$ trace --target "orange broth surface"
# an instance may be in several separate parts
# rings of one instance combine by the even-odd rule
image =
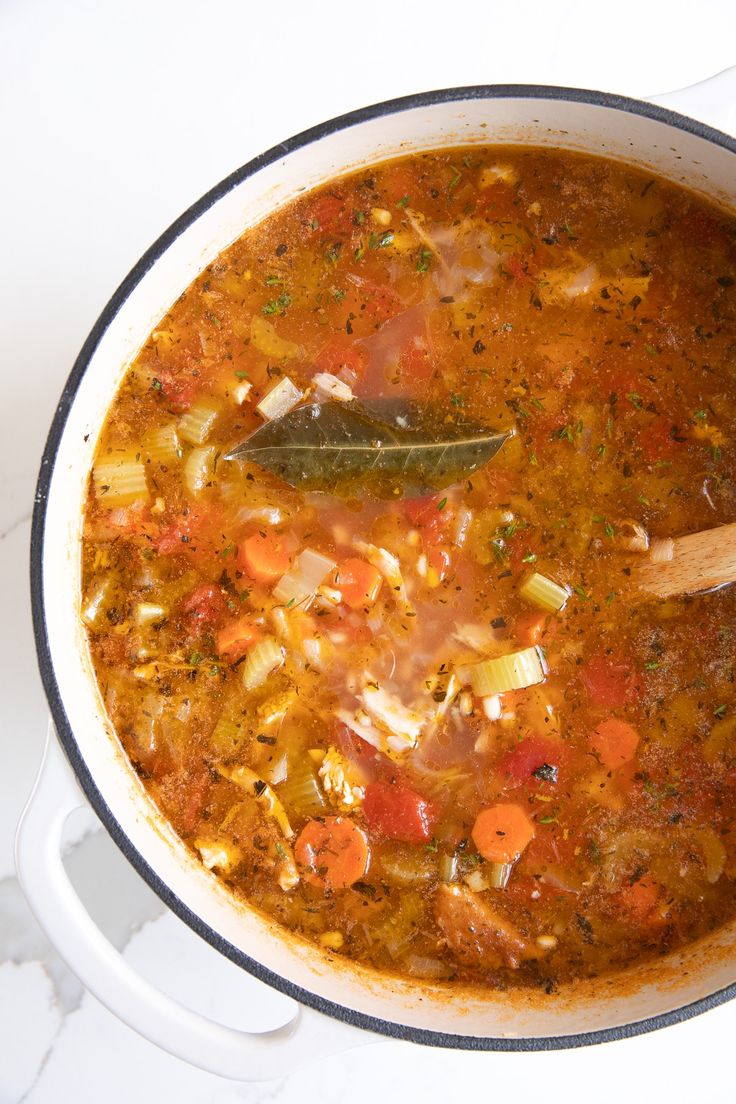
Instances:
[[[116,732],[150,796],[186,843],[236,895],[331,952],[401,975],[495,986],[542,986],[610,971],[696,940],[736,915],[736,695],[734,691],[734,590],[659,600],[636,591],[635,570],[655,541],[736,520],[736,249],[734,219],[688,191],[624,165],[563,152],[475,147],[406,157],[336,181],[282,208],[225,250],[178,299],[131,365],[100,435],[85,519],[82,610],[100,689]],[[356,487],[304,491],[226,453],[265,421],[257,405],[285,380],[302,393],[301,402],[412,398],[445,416],[515,433],[489,463],[458,482],[425,497],[372,499]],[[531,684],[496,694],[488,662],[521,651],[536,668]],[[563,587],[563,609],[541,608],[523,589],[534,572]]]

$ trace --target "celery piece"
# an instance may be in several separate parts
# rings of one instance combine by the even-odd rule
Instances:
[[[466,668],[467,677],[475,694],[480,697],[486,697],[532,686],[544,681],[547,673],[547,669],[540,649],[535,646],[508,655],[486,660]]]
[[[210,435],[222,410],[222,404],[217,398],[205,395],[198,398],[180,420],[178,430],[181,437],[187,442],[193,445],[202,445]]]
[[[521,586],[519,592],[523,599],[547,612],[557,612],[563,609],[569,597],[569,593],[566,588],[556,583],[540,573],[535,572],[528,577]]]
[[[285,652],[282,646],[272,637],[266,637],[252,646],[247,653],[243,668],[242,680],[245,690],[253,690],[264,683],[269,674],[283,665],[285,656]]]
[[[107,458],[95,464],[93,474],[96,495],[99,501],[106,506],[117,507],[148,501],[149,495],[144,465],[134,452],[130,454],[120,454],[117,459]]]

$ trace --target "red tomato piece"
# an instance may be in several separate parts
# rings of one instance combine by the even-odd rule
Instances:
[[[521,741],[501,758],[497,766],[498,772],[513,784],[517,785],[548,781],[553,782],[557,780],[557,775],[563,762],[564,750],[563,746],[537,736],[531,736]],[[554,772],[554,777],[535,776],[534,772],[545,766],[552,768]]]
[[[325,345],[316,357],[315,364],[319,371],[338,376],[345,369],[350,370],[359,380],[363,376],[365,369],[365,353],[358,345],[350,345],[340,341],[332,341]]]
[[[636,690],[635,677],[630,664],[621,656],[599,653],[592,657],[580,671],[580,677],[591,702],[595,705],[610,709],[621,708]]]
[[[445,534],[454,516],[454,510],[447,502],[447,497],[441,493],[417,499],[405,499],[402,505],[403,510],[410,524],[421,531],[423,536],[442,538]],[[442,503],[442,509],[439,508]]]
[[[363,810],[368,826],[378,834],[394,840],[412,843],[426,842],[430,839],[435,816],[431,805],[415,791],[399,783],[377,781],[371,783],[366,787]]]
[[[217,651],[219,655],[225,655],[232,663],[245,654],[251,645],[261,638],[261,633],[258,627],[253,624],[249,617],[244,616],[219,630],[217,637]]]
[[[163,369],[158,377],[161,387],[161,392],[169,406],[175,411],[180,413],[189,409],[201,384],[201,380],[192,374],[191,370],[187,370],[177,373],[169,369]]]
[[[182,611],[189,615],[194,624],[199,627],[210,627],[217,623],[227,611],[227,603],[221,588],[214,584],[206,584],[197,588],[186,597],[182,604]]]
[[[310,205],[307,212],[307,217],[309,228],[313,233],[346,235],[352,231],[352,213],[344,197],[337,194],[321,194]]]

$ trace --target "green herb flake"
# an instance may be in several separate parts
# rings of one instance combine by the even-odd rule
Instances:
[[[410,201],[410,195],[404,195],[397,201],[396,206],[400,208],[406,208]]]
[[[724,702],[724,704],[719,704],[713,711],[714,716],[719,719],[722,719],[725,715],[727,710],[727,706]]]
[[[438,503],[437,508],[438,511],[442,511],[445,507],[447,504],[448,499],[445,497]]]
[[[654,671],[658,669],[660,665],[658,661],[651,660],[644,663],[644,669],[647,671]]]
[[[430,249],[423,247],[417,252],[416,267],[416,271],[422,273],[427,272],[430,268],[433,255]]]
[[[155,377],[151,380],[151,389],[158,391],[162,391],[163,387],[161,380]]]
[[[643,405],[643,401],[642,396],[635,392],[627,393],[627,398],[636,409],[641,409]]]
[[[463,397],[459,394],[453,394],[451,397],[451,401],[454,406],[458,408],[464,407],[465,401]]]
[[[198,666],[202,662],[204,657],[201,653],[197,651],[193,651],[189,657],[189,664],[192,666]]]
[[[693,417],[697,420],[706,420],[707,416],[707,411],[700,409],[694,412]]]
[[[654,357],[659,355],[659,351],[653,345],[649,344],[645,344],[644,348],[647,354]]]
[[[263,315],[285,314],[292,302],[292,298],[288,293],[284,293],[276,299],[270,301],[261,308]]]
[[[266,276],[265,282],[266,286],[274,286],[279,284],[282,282],[281,278],[276,275],[271,274]]]

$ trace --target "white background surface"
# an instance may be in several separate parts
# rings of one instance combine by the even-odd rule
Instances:
[[[83,992],[48,946],[23,902],[12,867],[12,831],[40,760],[46,708],[35,666],[29,617],[26,562],[33,488],[45,433],[72,361],[106,299],[144,249],[185,207],[231,170],[279,140],[338,113],[396,95],[454,84],[524,82],[578,85],[643,96],[692,83],[736,63],[734,0],[631,2],[436,2],[251,3],[246,0],[0,0],[0,620],[0,1104],[82,1101],[195,1104],[246,1101],[320,1102],[478,1098],[579,1102],[735,1100],[732,1058],[736,1002],[686,1024],[633,1040],[580,1051],[533,1055],[463,1055],[386,1042],[312,1066],[281,1082],[242,1087],[193,1070],[136,1037]],[[101,831],[90,831],[70,857],[74,878],[105,931],[146,974],[216,1017],[257,1025],[264,996],[259,988],[198,940],[160,906]]]

